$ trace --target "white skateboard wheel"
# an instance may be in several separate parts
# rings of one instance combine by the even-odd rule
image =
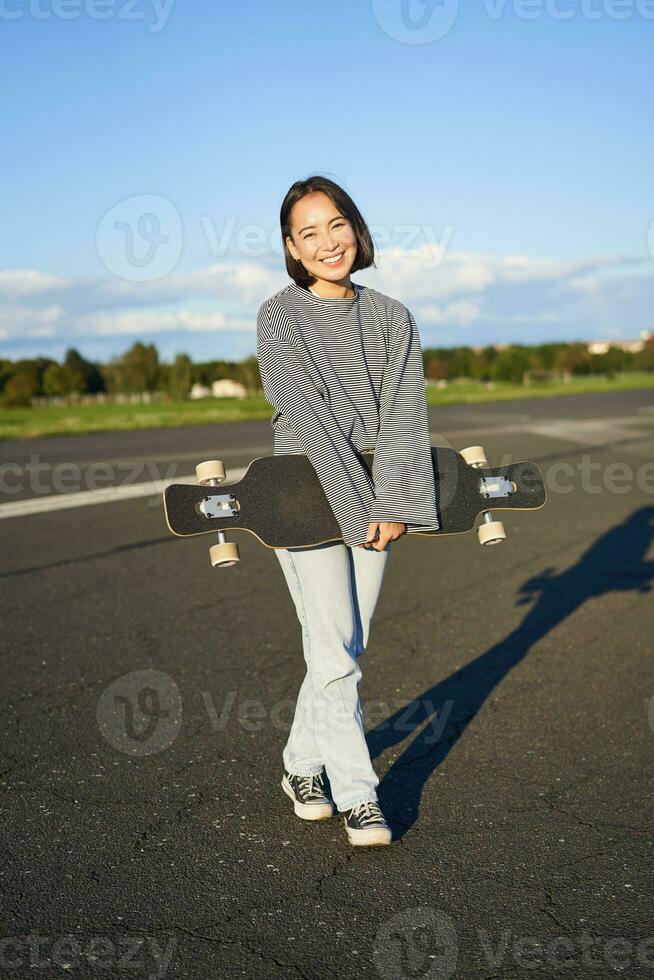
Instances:
[[[490,545],[498,543],[506,539],[506,534],[503,523],[499,521],[491,521],[493,522],[484,523],[479,526],[477,531],[479,543],[483,545]]]
[[[222,542],[212,546],[209,550],[210,558],[212,566],[217,567],[228,567],[240,561],[239,549],[237,544],[233,542]]]
[[[472,446],[461,450],[460,454],[469,465],[476,467],[482,467],[487,468],[489,465],[486,456],[485,451],[482,446]]]
[[[196,475],[200,484],[207,485],[210,481],[215,480],[221,482],[226,479],[226,474],[223,462],[219,460],[211,460],[200,463],[196,467]]]

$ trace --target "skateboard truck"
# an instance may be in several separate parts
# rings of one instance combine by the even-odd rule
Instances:
[[[237,516],[236,498],[234,494],[227,493],[215,496],[205,497],[200,505],[201,512],[209,519],[220,517]],[[217,531],[218,542],[209,549],[211,564],[215,567],[228,567],[240,561],[239,549],[237,544],[226,540],[225,531]],[[196,465],[196,473],[199,483],[204,486],[217,486],[227,478],[223,462],[218,460],[210,460]]]
[[[482,522],[477,529],[479,543],[483,545],[490,545],[499,543],[507,537],[502,521],[494,521],[491,510],[482,512]],[[512,482],[500,477],[488,478],[483,476],[480,481],[480,494],[486,498],[505,498],[515,491],[517,486]],[[460,454],[471,467],[476,469],[489,467],[484,449],[480,446],[473,446],[461,450]]]

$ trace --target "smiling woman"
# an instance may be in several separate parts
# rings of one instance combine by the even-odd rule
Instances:
[[[363,217],[350,197],[335,183],[324,177],[313,177],[306,181],[294,184],[288,192],[281,208],[280,218],[288,274],[302,287],[317,286],[316,293],[325,298],[352,297],[352,287],[349,277],[355,271],[374,265],[374,245]]]
[[[348,838],[353,845],[390,844],[392,834],[376,799],[378,780],[367,748],[357,688],[361,673],[357,658],[366,648],[370,623],[380,591],[391,542],[412,530],[438,529],[421,344],[414,318],[402,303],[371,288],[351,281],[352,272],[374,265],[374,246],[364,219],[348,194],[330,179],[318,175],[292,185],[281,207],[280,219],[287,271],[293,281],[261,304],[257,321],[257,349],[264,394],[274,409],[274,453],[305,453],[316,471],[342,532],[342,541],[326,542],[314,548],[275,549],[302,627],[307,673],[299,694],[293,723],[283,755],[285,770],[281,786],[294,803],[295,813],[306,820],[332,816],[334,805],[343,813]],[[363,449],[375,449],[371,475],[360,458]],[[333,799],[322,782],[325,773],[329,779]]]

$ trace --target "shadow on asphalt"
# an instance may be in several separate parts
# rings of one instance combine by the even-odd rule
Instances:
[[[390,747],[404,741],[409,734],[421,730],[388,770],[378,786],[380,802],[387,805],[395,839],[400,839],[417,820],[422,789],[498,684],[529,652],[532,646],[578,609],[588,599],[616,591],[650,592],[654,573],[654,560],[644,560],[654,529],[654,506],[635,511],[628,519],[599,538],[574,566],[557,574],[555,568],[546,568],[541,574],[526,581],[519,590],[517,605],[534,604],[516,629],[466,666],[432,687],[366,734],[372,760]]]

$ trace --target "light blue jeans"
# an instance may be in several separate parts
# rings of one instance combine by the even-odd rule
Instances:
[[[344,811],[360,801],[377,800],[376,788],[379,780],[373,768],[365,736],[364,723],[358,692],[358,684],[362,674],[358,659],[367,647],[370,624],[376,604],[392,542],[382,551],[347,546],[341,542],[328,542],[311,548],[275,549],[300,621],[306,672],[298,695],[293,722],[283,754],[284,767],[291,773],[310,775],[326,770],[337,810]]]

